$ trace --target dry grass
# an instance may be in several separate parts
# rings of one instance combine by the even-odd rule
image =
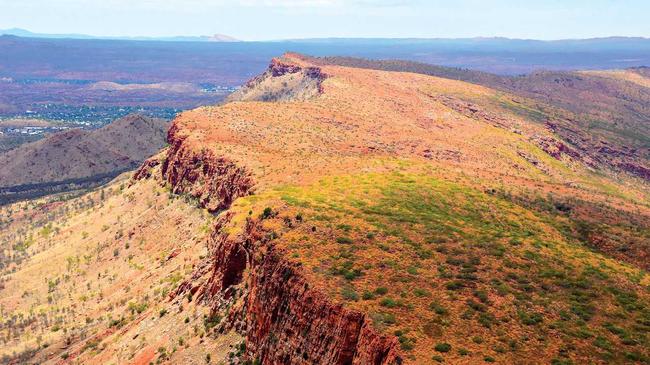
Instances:
[[[23,203],[3,208],[3,217],[11,217],[12,223],[2,231],[3,247],[9,258],[24,250],[25,258],[18,263],[8,259],[2,273],[3,294],[0,300],[2,349],[0,356],[13,356],[39,348],[44,349],[33,361],[56,363],[65,357],[74,363],[134,363],[147,364],[151,361],[202,361],[209,351],[216,360],[227,355],[230,344],[239,341],[236,335],[226,337],[208,345],[202,344],[204,308],[196,307],[183,311],[187,303],[169,304],[168,295],[207,252],[204,243],[212,217],[184,199],[170,194],[154,180],[141,181],[130,187],[127,176],[93,193],[58,203]],[[165,354],[160,353],[159,348],[165,348]]]

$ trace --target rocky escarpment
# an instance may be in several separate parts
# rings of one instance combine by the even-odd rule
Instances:
[[[287,63],[279,59],[273,59],[266,72],[252,79],[239,90],[228,97],[228,101],[279,101],[304,100],[312,98],[318,95],[322,92],[322,81],[327,77],[320,68],[311,66],[307,67],[303,67],[292,63]]]
[[[247,343],[245,356],[265,364],[368,364],[378,365],[402,363],[396,338],[379,334],[373,327],[368,317],[363,313],[345,308],[329,299],[326,295],[308,282],[299,264],[288,261],[282,251],[273,245],[273,236],[263,230],[259,220],[248,218],[243,233],[232,239],[221,231],[216,231],[212,238],[214,257],[209,281],[204,287],[204,298],[240,296],[231,307],[228,317],[223,323],[222,330],[237,329],[246,335]],[[223,303],[217,300],[213,303]]]
[[[166,158],[162,163],[162,170],[163,178],[171,185],[172,191],[177,194],[188,194],[196,198],[201,205],[211,212],[227,209],[236,198],[252,193],[253,185],[253,180],[249,172],[244,168],[225,158],[216,156],[210,151],[206,149],[198,149],[194,146],[184,143],[185,137],[178,134],[178,126],[174,125],[169,131],[168,136],[169,147]],[[145,167],[153,162],[148,162],[143,166]],[[142,175],[141,170],[135,176]]]
[[[248,218],[240,234],[231,237],[224,228],[230,224],[231,212],[225,211],[218,218],[208,243],[211,255],[196,266],[193,276],[180,285],[171,298],[181,298],[190,292],[197,300],[210,305],[215,313],[227,309],[228,314],[220,324],[222,331],[236,329],[246,338],[246,352],[242,355],[251,360],[258,360],[265,364],[362,364],[385,365],[402,363],[396,338],[381,334],[372,327],[371,321],[364,313],[346,308],[335,302],[308,281],[299,264],[288,260],[281,250],[274,246],[274,236],[261,228],[261,219]],[[175,125],[169,131],[170,146],[165,159],[155,158],[147,160],[134,176],[136,180],[150,177],[157,166],[161,164],[162,178],[171,186],[172,192],[188,194],[196,198],[201,205],[213,212],[229,208],[234,199],[252,193],[253,180],[247,170],[226,159],[187,143]]]

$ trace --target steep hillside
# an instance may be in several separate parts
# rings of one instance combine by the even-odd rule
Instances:
[[[341,364],[521,363],[525,364],[648,363],[650,354],[650,277],[647,272],[650,247],[650,193],[648,181],[595,162],[564,140],[558,132],[512,106],[529,99],[475,84],[425,75],[326,65],[294,53],[274,60],[266,72],[250,82],[226,104],[184,112],[176,118],[168,134],[169,147],[143,163],[130,182],[63,203],[13,205],[2,210],[4,261],[1,295],[3,348],[8,362],[104,364],[108,363]],[[55,258],[66,265],[46,265]]]
[[[210,312],[202,308],[172,309],[167,301],[168,295],[207,253],[204,242],[212,218],[184,199],[178,199],[153,180],[129,186],[129,176],[123,176],[103,188],[79,198],[63,201],[51,199],[10,205],[1,208],[0,301],[0,335],[2,363],[46,363],[147,364],[155,357],[167,358],[173,363],[199,363],[204,361],[207,351],[217,360],[219,351],[225,359],[231,343],[238,343],[240,336],[234,334],[219,341],[203,344],[203,316]],[[186,350],[183,354],[171,352],[176,347]]]
[[[21,146],[0,155],[0,163],[3,167],[0,173],[0,200],[9,201],[28,196],[38,196],[44,193],[69,190],[81,185],[93,184],[113,177],[126,170],[135,168],[145,159],[158,151],[164,144],[168,122],[135,114],[120,119],[98,130],[90,131],[76,129],[54,134],[42,140]]]

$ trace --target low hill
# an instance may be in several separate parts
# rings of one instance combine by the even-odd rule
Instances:
[[[82,185],[84,186],[113,177],[126,170],[135,168],[146,158],[157,152],[164,145],[168,122],[135,114],[119,119],[100,129],[91,131],[75,129],[54,134],[42,140],[23,145],[0,155],[0,163],[3,167],[0,173],[0,189],[3,199],[9,200],[21,197],[38,195],[43,193],[67,190]]]

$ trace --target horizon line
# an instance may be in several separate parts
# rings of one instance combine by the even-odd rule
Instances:
[[[509,37],[496,35],[492,36],[448,37],[401,37],[379,36],[331,36],[296,38],[282,38],[258,40],[251,40],[241,39],[222,33],[217,33],[210,35],[182,35],[160,36],[145,36],[141,35],[127,36],[110,35],[106,36],[81,33],[45,33],[35,32],[22,28],[12,27],[14,28],[0,29],[0,36],[13,36],[21,38],[54,39],[89,40],[108,40],[186,42],[239,43],[287,42],[308,41],[337,40],[412,40],[416,41],[439,40],[501,40],[547,42],[580,41],[618,39],[627,39],[650,40],[650,36],[613,35],[588,37],[583,38],[573,37],[550,39]],[[226,37],[222,40],[210,40],[215,37]]]

